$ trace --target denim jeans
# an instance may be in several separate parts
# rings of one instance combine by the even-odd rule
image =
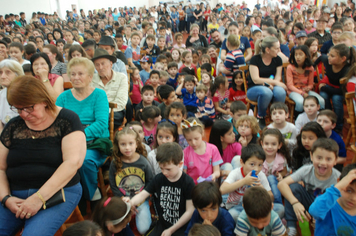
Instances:
[[[327,92],[321,91],[320,92],[321,97],[323,97],[325,101],[325,109],[329,109],[332,110],[332,106],[330,100],[331,99],[333,104],[334,112],[335,112],[337,116],[337,120],[335,129],[341,131],[343,127],[343,123],[344,113],[343,104],[344,96],[336,94],[328,94]],[[329,85],[325,85],[325,86],[329,86],[330,87]]]
[[[90,201],[93,197],[95,192],[98,187],[97,176],[99,168],[100,167],[102,166],[106,158],[106,155],[102,155],[99,151],[92,149],[88,149],[82,166],[79,170],[79,171],[81,178],[81,182],[83,186],[83,195],[85,199]]]
[[[303,186],[298,183],[294,183],[290,185],[289,186],[293,194],[304,207],[306,211],[308,211],[310,206],[313,202],[315,198],[315,197],[306,190]],[[293,207],[285,198],[285,218],[287,221],[287,226],[296,228],[297,218],[294,211]]]
[[[303,107],[303,103],[304,99],[303,96],[298,93],[294,92],[291,92],[288,97],[296,103],[295,108],[295,110],[299,112],[303,112],[304,108]],[[320,105],[320,109],[322,110],[325,109],[325,103],[324,98],[317,93],[313,92],[314,91],[310,91],[309,90],[308,95],[315,96],[318,100]]]
[[[53,236],[70,215],[78,204],[82,194],[82,188],[80,183],[70,187],[64,188],[66,202],[62,203],[54,206],[45,210],[41,210],[35,215],[28,219],[24,219],[16,218],[15,214],[8,209],[0,205],[0,236],[15,235],[23,226],[24,228],[22,235],[27,236]],[[22,199],[26,199],[30,196],[36,193],[39,189],[30,189],[24,190],[11,191],[11,195],[15,196]]]
[[[267,178],[270,186],[271,188],[271,190],[274,196],[274,203],[278,203],[282,204],[282,196],[277,186],[278,185],[278,181],[276,177],[277,176],[271,175],[270,174]]]
[[[280,102],[284,103],[285,102],[286,92],[283,88],[278,86],[274,86],[273,91],[271,89],[261,85],[259,85],[248,89],[247,94],[248,99],[252,101],[257,101],[258,105],[258,116],[263,117],[267,116],[266,115],[267,110],[268,106],[273,99],[273,102]]]
[[[151,214],[148,200],[147,200],[144,202],[137,208],[138,212],[136,216],[136,223],[137,229],[141,235],[145,234],[148,230],[151,225],[152,221],[151,218]]]
[[[186,24],[186,28],[188,32],[189,35],[190,32],[190,28],[191,24],[194,24],[195,22],[195,18],[193,15],[192,17],[188,17],[187,20]]]

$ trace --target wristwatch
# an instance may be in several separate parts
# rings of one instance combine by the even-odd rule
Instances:
[[[9,198],[13,196],[11,195],[7,195],[2,199],[1,204],[4,208],[6,208],[5,204],[8,199]]]
[[[50,81],[48,80],[50,79],[45,79],[41,81],[44,83]]]

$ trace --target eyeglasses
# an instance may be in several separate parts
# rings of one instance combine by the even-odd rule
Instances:
[[[10,108],[13,112],[21,114],[23,110],[24,111],[28,113],[32,113],[34,110],[34,106],[36,105],[32,105],[32,106],[21,108],[17,108],[13,106],[10,106]]]

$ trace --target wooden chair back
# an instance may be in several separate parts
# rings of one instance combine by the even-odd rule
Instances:
[[[247,88],[248,90],[247,83],[247,78],[249,74],[249,66],[247,65],[243,66],[240,66],[239,69],[240,70],[242,71],[242,74],[244,86],[244,90],[247,95]],[[257,102],[256,102],[249,100],[246,96],[247,108],[248,112],[252,103],[253,106],[254,104],[254,116],[257,117]]]
[[[110,139],[113,143],[115,133],[114,132],[114,108],[117,108],[117,104],[112,102],[109,102],[109,107],[110,111],[109,116],[109,127],[110,135]]]
[[[347,121],[351,126],[348,132],[347,138],[345,143],[347,147],[349,145],[351,140],[354,140],[351,142],[355,143],[356,141],[356,126],[355,107],[354,100],[355,96],[355,92],[347,92],[345,95],[345,99],[347,110],[349,117],[347,120]]]
[[[63,85],[64,90],[67,90],[73,88],[72,83],[70,82],[64,82]]]

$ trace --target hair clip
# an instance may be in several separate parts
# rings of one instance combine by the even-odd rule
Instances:
[[[126,204],[127,208],[126,213],[120,218],[115,220],[109,221],[107,222],[110,222],[114,225],[116,225],[122,222],[126,217],[130,211],[131,209],[131,204],[126,202],[123,202]]]
[[[191,128],[195,126],[199,126],[202,127],[195,119],[191,122],[190,122],[187,120],[183,120],[182,124],[181,122],[181,127],[182,129],[186,129]]]
[[[165,119],[162,120],[158,123],[161,124],[163,122],[168,122],[172,124],[172,125],[176,125],[176,123],[168,119],[167,120]]]

